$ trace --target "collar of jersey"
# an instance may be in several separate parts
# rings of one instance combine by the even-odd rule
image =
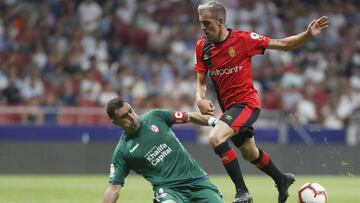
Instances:
[[[218,44],[222,43],[228,39],[230,37],[232,30],[231,28],[227,28],[228,32],[229,30],[228,34],[225,39],[219,42],[213,42],[214,44]]]

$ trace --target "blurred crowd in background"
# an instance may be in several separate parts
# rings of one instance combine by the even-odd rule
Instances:
[[[136,109],[169,108],[181,110],[195,110],[195,74],[193,70],[195,60],[194,51],[196,40],[202,35],[198,21],[197,6],[202,1],[192,0],[58,0],[29,1],[11,0],[0,0],[0,108],[11,106],[54,107],[102,107],[112,98],[121,96],[130,101]],[[302,32],[312,20],[323,15],[329,16],[331,23],[330,27],[318,37],[292,52],[266,51],[265,55],[253,57],[253,73],[255,84],[261,95],[263,109],[284,111],[302,124],[316,123],[332,128],[343,128],[353,113],[360,109],[360,1],[334,0],[256,0],[221,0],[227,9],[227,26],[253,32],[273,38],[281,38]],[[36,115],[20,117],[22,122],[37,121]]]

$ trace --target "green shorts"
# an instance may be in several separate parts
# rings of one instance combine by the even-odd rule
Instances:
[[[155,202],[162,203],[166,203],[166,201],[172,200],[178,203],[224,203],[224,201],[221,194],[215,185],[214,185],[207,179],[200,182],[185,185],[177,186],[170,186],[158,187],[154,188],[155,196]]]

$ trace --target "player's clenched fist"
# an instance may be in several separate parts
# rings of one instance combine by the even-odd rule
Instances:
[[[212,101],[206,99],[202,99],[197,101],[197,105],[199,109],[202,114],[214,115],[215,106]]]

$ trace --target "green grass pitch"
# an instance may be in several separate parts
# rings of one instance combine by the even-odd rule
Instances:
[[[93,175],[0,175],[0,203],[96,203],[101,202],[102,195],[108,185],[107,180],[107,176]],[[360,202],[360,176],[297,176],[297,180],[290,189],[290,196],[288,203],[297,203],[296,190],[303,184],[307,182],[317,182],[321,184],[326,188],[329,198],[329,203],[356,203]],[[130,175],[126,180],[126,185],[120,193],[120,198],[119,202],[133,203],[152,202],[152,192],[150,184],[141,177],[136,175]],[[245,176],[246,182],[254,197],[254,203],[273,203],[277,202],[277,192],[271,179],[266,176]],[[220,189],[224,196],[225,202],[231,203],[234,193],[234,189],[230,179],[226,176],[211,176],[210,178],[213,182]]]

